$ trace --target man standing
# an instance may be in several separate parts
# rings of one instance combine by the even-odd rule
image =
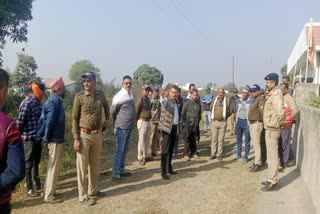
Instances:
[[[72,115],[73,119],[73,127],[74,149],[77,153],[77,175],[79,198],[79,202],[85,202],[90,206],[95,205],[95,197],[105,196],[103,192],[98,191],[98,180],[102,143],[102,133],[106,128],[109,117],[109,106],[107,101],[103,92],[96,90],[96,76],[94,72],[88,72],[81,76],[85,91],[76,94],[74,100]],[[102,125],[102,111],[104,112],[105,120]]]
[[[16,121],[19,129],[22,134],[22,138],[24,145],[25,154],[26,172],[26,178],[27,194],[32,197],[38,196],[38,193],[34,189],[34,183],[37,190],[41,190],[41,186],[39,174],[39,165],[41,158],[41,144],[36,141],[36,130],[39,118],[40,118],[42,110],[42,106],[40,101],[44,98],[45,85],[39,82],[32,82],[29,86],[27,92],[27,96],[22,102],[19,108],[19,113],[18,117]]]
[[[131,136],[134,125],[136,114],[135,105],[133,95],[131,90],[132,84],[132,78],[127,75],[123,77],[122,85],[122,89],[115,95],[113,99],[111,108],[110,113],[112,117],[113,123],[115,129],[114,133],[116,137],[116,146],[114,156],[112,178],[114,181],[118,181],[122,179],[122,177],[130,176],[132,174],[129,172],[125,172],[125,165],[126,157],[129,147],[131,140]]]
[[[206,89],[206,93],[207,93],[203,98],[202,102],[203,104],[204,120],[204,125],[205,133],[207,133],[208,129],[208,125],[209,123],[211,128],[211,114],[210,107],[213,97],[212,93],[211,95],[211,89],[209,87]]]
[[[272,191],[278,189],[278,169],[279,165],[278,146],[278,141],[281,133],[281,129],[284,125],[285,115],[283,103],[283,96],[280,89],[277,88],[279,77],[276,73],[269,73],[265,78],[269,94],[266,103],[265,103],[263,120],[265,129],[266,129],[265,133],[266,139],[267,155],[269,175],[268,181],[261,183],[265,186],[260,189],[263,191]]]
[[[294,91],[290,86],[289,88],[290,84],[290,77],[288,76],[283,76],[282,79],[282,83],[288,84],[288,91],[289,95],[293,96]]]
[[[261,96],[260,90],[260,86],[256,84],[255,84],[250,88],[251,94],[251,95],[254,100],[251,106],[250,107],[248,115],[249,125],[250,135],[253,146],[255,159],[253,164],[250,169],[251,172],[255,172],[262,166],[261,153],[261,136],[263,129],[263,112],[265,103],[265,99]]]
[[[243,163],[247,163],[248,161],[248,157],[250,150],[250,135],[249,128],[248,115],[250,106],[252,102],[252,100],[249,96],[249,89],[247,88],[243,88],[242,91],[242,97],[238,100],[237,105],[236,112],[236,130],[237,148],[237,152],[236,156],[233,160],[238,160],[243,156],[241,155],[242,149],[242,142],[243,134],[245,137],[245,153],[243,157]]]
[[[64,137],[65,133],[65,115],[64,108],[62,100],[65,94],[65,85],[61,76],[51,83],[50,88],[52,92],[44,105],[37,129],[37,140],[42,141],[48,145],[49,155],[44,194],[44,200],[45,202],[54,204],[63,202],[63,199],[56,199],[54,195],[55,195],[56,187],[59,176],[61,159],[62,154],[63,150]]]
[[[193,83],[192,82],[189,86],[189,90],[187,95],[186,98],[185,102],[190,99],[192,98],[192,92],[194,88],[195,90],[195,84]]]
[[[231,104],[233,109],[233,112],[230,117],[231,121],[230,136],[234,136],[235,134],[236,117],[236,113],[237,103],[240,97],[238,96],[238,92],[236,88],[234,91],[233,89],[233,94],[231,98],[230,99]]]
[[[186,102],[183,106],[181,116],[183,120],[184,124],[184,128],[183,132],[185,140],[184,149],[184,159],[188,161],[191,157],[198,158],[199,158],[197,151],[196,140],[196,136],[197,130],[199,127],[199,122],[201,118],[201,106],[198,101],[197,99],[198,95],[198,90],[194,88],[191,95],[191,99]]]
[[[0,182],[0,214],[11,214],[11,206],[10,202],[12,193],[16,185],[24,178],[25,174],[25,166],[26,168],[23,144],[19,130],[16,125],[15,121],[12,119],[2,111],[7,98],[8,92],[9,75],[6,71],[0,68]]]
[[[284,100],[284,108],[286,116],[285,121],[285,127],[281,132],[281,139],[282,145],[278,146],[282,146],[282,150],[283,154],[280,154],[280,162],[281,166],[283,169],[288,166],[288,163],[290,151],[291,135],[292,125],[294,124],[294,120],[295,120],[298,113],[298,109],[296,104],[293,98],[289,93],[288,91],[290,86],[286,83],[281,83],[280,88],[282,92]]]
[[[148,152],[148,157],[151,161],[153,158],[153,156],[156,156],[158,145],[159,147],[159,138],[160,140],[158,125],[160,118],[160,112],[161,108],[159,92],[159,87],[157,86],[155,86],[153,92],[153,96],[152,94],[150,102],[151,104],[151,132],[149,145]]]
[[[178,106],[176,103],[176,95],[178,88],[176,85],[168,85],[168,95],[167,99],[165,99],[161,105],[161,114],[160,119],[159,128],[162,133],[163,139],[163,144],[161,156],[161,174],[162,178],[166,180],[170,179],[167,173],[172,174],[177,174],[177,172],[173,170],[172,163],[172,159],[174,143],[178,133],[179,113]]]
[[[150,100],[148,96],[151,89],[149,86],[145,85],[142,88],[142,96],[138,101],[136,104],[136,108],[137,112],[136,116],[138,132],[139,132],[138,151],[138,161],[141,166],[145,165],[146,161],[146,156],[147,156],[150,138],[151,130],[151,126],[150,122],[151,116],[151,105]]]
[[[179,115],[179,119],[180,118],[184,102],[182,97],[181,94],[181,88],[178,87],[176,98],[176,102],[178,106]],[[178,128],[178,136],[177,134],[176,140],[174,146],[174,151],[173,151],[175,159],[176,158],[178,158],[178,149],[179,139],[179,135],[181,132],[181,125],[179,121]]]
[[[212,126],[212,132],[211,153],[210,160],[212,160],[216,158],[221,161],[222,160],[223,146],[224,140],[227,124],[227,119],[233,112],[233,110],[229,98],[225,96],[225,93],[224,88],[219,88],[218,91],[218,95],[211,104],[210,108],[212,113],[211,112]]]

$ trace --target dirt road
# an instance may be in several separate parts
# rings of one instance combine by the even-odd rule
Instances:
[[[253,174],[248,171],[248,167],[252,164],[252,160],[246,164],[236,161],[232,161],[235,142],[235,138],[230,138],[226,137],[226,141],[224,149],[225,156],[222,161],[214,160],[209,160],[210,151],[208,147],[211,137],[210,131],[207,135],[202,136],[200,144],[198,146],[200,154],[200,159],[188,161],[181,159],[177,159],[173,161],[174,169],[178,171],[178,175],[172,175],[169,181],[162,180],[160,174],[160,164],[159,160],[149,162],[143,167],[138,164],[136,160],[136,155],[137,151],[136,142],[132,142],[128,157],[128,162],[127,169],[134,174],[124,179],[121,183],[116,183],[111,180],[111,168],[114,145],[114,139],[108,139],[105,144],[100,177],[100,189],[108,195],[103,198],[99,198],[96,205],[89,207],[78,202],[77,195],[76,171],[70,171],[66,174],[61,176],[57,192],[60,198],[64,199],[64,203],[53,205],[43,203],[42,197],[34,198],[30,198],[14,195],[13,203],[13,213],[31,213],[35,214],[50,213],[75,213],[79,214],[84,213],[88,213],[92,214],[97,213],[154,213],[154,214],[175,213],[255,213],[255,202],[260,193],[259,189],[260,185],[260,173]],[[180,144],[180,151],[182,148],[182,144]]]

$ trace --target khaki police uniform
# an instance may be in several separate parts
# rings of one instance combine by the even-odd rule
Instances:
[[[151,131],[151,125],[150,121],[151,117],[151,105],[150,100],[147,95],[140,98],[136,104],[137,116],[137,126],[139,134],[138,149],[138,160],[141,161],[145,161],[146,156],[147,157]]]
[[[281,90],[276,87],[269,92],[269,96],[266,101],[264,109],[263,119],[265,130],[266,128],[265,137],[266,141],[267,153],[268,166],[269,174],[268,181],[274,184],[278,183],[278,171],[279,163],[278,146],[278,142],[281,132],[281,128],[284,124],[285,115],[284,108],[283,96]]]
[[[92,97],[88,91],[83,91],[75,95],[72,115],[73,123],[73,139],[80,139],[80,150],[77,154],[77,174],[79,197],[79,201],[84,201],[90,196],[92,196],[96,194],[98,190],[98,180],[102,143],[102,116],[104,112],[105,120],[109,120],[109,106],[107,101],[103,92],[95,90],[94,95]]]
[[[251,105],[248,114],[249,126],[251,141],[253,144],[255,159],[254,164],[256,164],[260,166],[262,165],[261,156],[261,145],[260,147],[261,136],[263,129],[263,114],[265,102],[265,100],[260,94],[254,101]]]
[[[156,154],[157,147],[159,146],[160,135],[158,127],[159,122],[160,118],[160,113],[161,109],[160,98],[159,96],[152,96],[151,101],[150,99],[151,107],[151,132],[149,145],[148,152],[148,156],[151,157],[152,157],[153,154]]]

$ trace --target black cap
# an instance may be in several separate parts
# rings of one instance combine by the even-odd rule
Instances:
[[[275,73],[271,73],[269,74],[263,79],[268,80],[273,80],[278,81],[279,79],[279,75]]]

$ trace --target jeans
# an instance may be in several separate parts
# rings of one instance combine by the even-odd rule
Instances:
[[[242,140],[243,134],[245,137],[245,153],[243,158],[246,159],[248,159],[248,157],[250,149],[250,135],[249,128],[248,124],[247,119],[238,119],[236,126],[236,130],[237,146],[237,158],[239,158],[241,157],[242,147]]]
[[[212,125],[211,124],[211,111],[204,111],[204,128],[207,133],[208,129],[208,124]],[[210,130],[210,127],[209,128]]]
[[[117,128],[116,130],[115,128],[116,141],[116,145],[114,157],[113,168],[112,176],[117,176],[126,172],[124,170],[125,168],[125,163],[126,157],[129,147],[132,131],[132,129],[125,129]]]

